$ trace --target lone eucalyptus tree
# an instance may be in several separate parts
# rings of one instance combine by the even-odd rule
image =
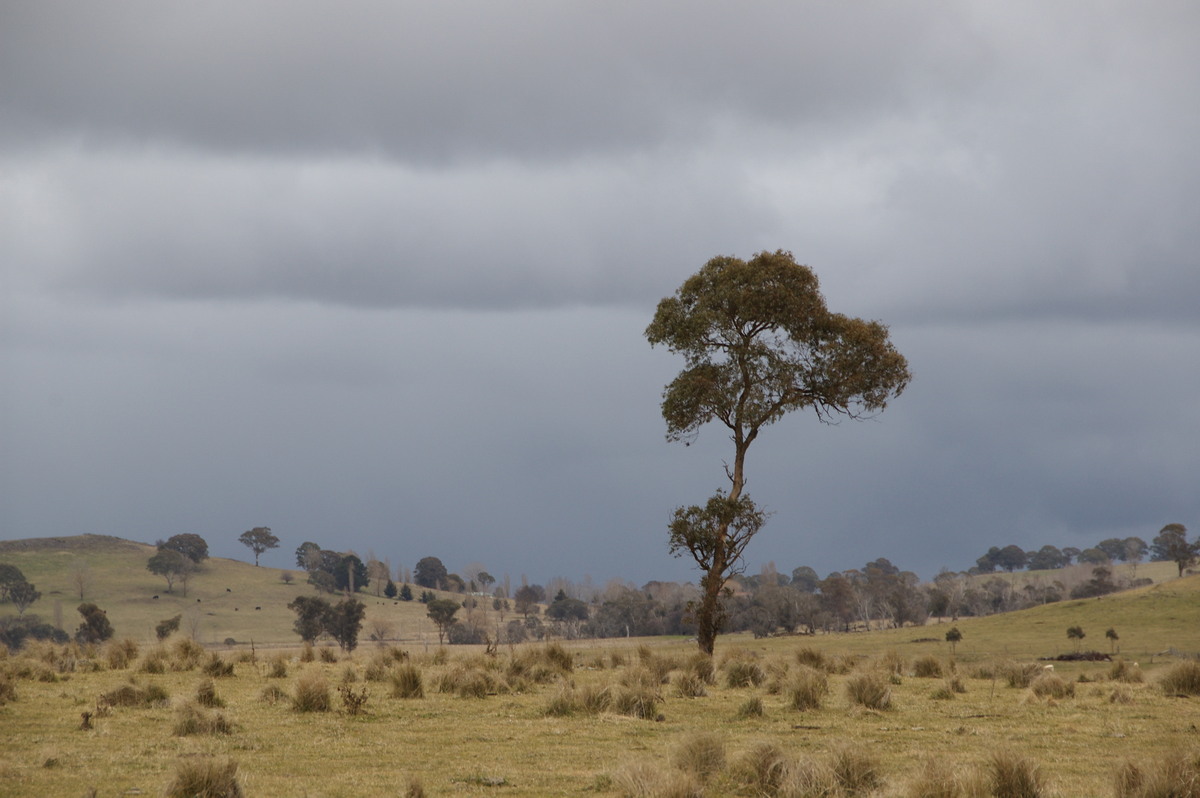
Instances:
[[[678,507],[670,524],[670,552],[676,556],[691,555],[702,572],[702,596],[696,611],[699,649],[711,654],[723,620],[720,598],[727,578],[741,569],[743,550],[767,519],[745,492],[745,456],[762,429],[795,409],[811,408],[824,423],[839,417],[858,419],[883,411],[889,399],[901,393],[911,378],[905,358],[892,345],[885,325],[828,311],[815,274],[784,251],[758,253],[747,261],[727,256],[714,257],[672,295],[661,301],[645,334],[651,346],[662,345],[685,358],[685,369],[664,389],[662,405],[668,440],[690,442],[707,422],[717,420],[728,429],[735,449],[732,464],[725,467],[729,490],[720,489],[704,506]]]

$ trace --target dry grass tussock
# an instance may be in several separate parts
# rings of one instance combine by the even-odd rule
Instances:
[[[941,678],[944,674],[944,670],[941,662],[937,657],[930,655],[918,657],[913,661],[912,672],[913,676],[917,678]]]
[[[167,788],[166,793],[167,798],[243,798],[244,794],[237,778],[238,764],[231,760],[218,761],[210,758],[182,760],[177,769],[175,778]]]
[[[179,707],[173,729],[174,735],[179,737],[201,734],[231,734],[234,730],[233,725],[223,713],[206,709],[190,702]]]
[[[423,677],[420,670],[414,664],[404,664],[396,668],[391,677],[392,690],[391,694],[393,698],[408,699],[418,699],[424,697]]]
[[[1119,767],[1114,780],[1116,798],[1200,798],[1200,749],[1189,751],[1172,751],[1149,765],[1127,761]]]
[[[292,708],[299,712],[325,712],[331,709],[331,693],[329,685],[325,678],[318,672],[307,672],[298,677],[292,700]]]
[[[1046,698],[1062,699],[1075,696],[1075,684],[1067,681],[1054,673],[1044,672],[1031,682],[1030,688],[1033,694],[1039,698]]]
[[[1029,757],[1010,751],[1000,751],[993,754],[986,765],[987,782],[991,795],[995,798],[1042,798],[1048,794],[1044,776],[1039,765]]]
[[[1175,664],[1169,669],[1159,683],[1163,692],[1169,695],[1178,695],[1195,696],[1200,695],[1200,660],[1189,660]]]
[[[883,674],[873,671],[852,674],[846,681],[846,694],[852,703],[859,705],[868,709],[882,711],[892,708],[892,692],[889,678]]]
[[[1145,682],[1145,676],[1138,663],[1131,663],[1123,658],[1119,658],[1114,660],[1109,670],[1108,675],[1109,680],[1132,684],[1139,684]]]

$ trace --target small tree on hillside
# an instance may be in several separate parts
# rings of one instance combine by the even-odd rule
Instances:
[[[357,644],[357,638],[362,626],[365,613],[365,604],[354,599],[347,599],[334,606],[325,614],[324,623],[324,630],[337,641],[341,649],[348,652],[353,651]]]
[[[195,568],[194,563],[176,550],[164,548],[160,548],[147,562],[147,570],[164,578],[167,585],[167,592],[172,594],[175,581],[189,575]],[[183,593],[186,597],[186,587]]]
[[[303,596],[298,596],[286,606],[297,614],[297,618],[294,624],[294,630],[305,643],[313,643],[325,630],[327,616],[333,609],[325,599],[319,597]]]
[[[962,640],[963,634],[955,627],[953,627],[946,632],[945,637],[946,641],[950,644],[952,655],[954,654],[957,643]]]
[[[1150,547],[1153,559],[1157,561],[1174,561],[1178,568],[1178,575],[1182,577],[1185,569],[1195,562],[1200,553],[1200,541],[1189,543],[1186,538],[1186,528],[1183,524],[1173,523],[1165,526],[1153,540]]]
[[[1106,630],[1105,635],[1110,642],[1110,653],[1115,653],[1115,647],[1119,638],[1118,633],[1111,627]]]
[[[1076,643],[1076,652],[1080,651],[1081,641],[1087,636],[1081,626],[1074,626],[1067,629],[1067,637],[1075,641]]]
[[[536,613],[539,594],[536,588],[530,585],[524,585],[515,592],[514,597],[514,604],[516,611],[520,613],[527,619],[531,612]]]
[[[430,556],[422,558],[417,564],[413,574],[413,580],[419,586],[432,589],[444,589],[448,574],[447,570],[439,558]]]
[[[269,527],[257,527],[242,533],[239,537],[239,541],[253,551],[255,558],[255,566],[259,567],[259,556],[267,550],[277,548],[279,544],[279,538],[272,533]]]
[[[81,603],[77,609],[83,619],[75,634],[76,640],[81,643],[100,643],[112,637],[113,629],[104,610],[92,603]]]
[[[37,591],[33,583],[26,581],[21,581],[10,585],[8,591],[9,598],[18,609],[18,615],[22,615],[29,606],[38,600],[42,596],[41,592]]]
[[[450,599],[434,599],[427,603],[427,615],[437,628],[439,639],[439,645],[443,644],[450,627],[457,622],[455,615],[460,606],[457,602]]]
[[[207,542],[199,535],[192,533],[183,533],[172,536],[165,541],[161,541],[157,543],[158,548],[176,551],[198,565],[209,556]]]
[[[156,637],[160,642],[166,639],[172,634],[179,629],[182,618],[181,613],[170,618],[159,622],[155,628]]]

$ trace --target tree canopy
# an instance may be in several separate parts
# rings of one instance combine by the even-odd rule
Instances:
[[[1178,568],[1179,576],[1183,575],[1185,569],[1195,562],[1200,555],[1200,541],[1188,542],[1186,538],[1187,529],[1184,525],[1177,523],[1173,523],[1165,525],[1153,540],[1150,547],[1151,553],[1154,560],[1175,562]]]
[[[186,557],[194,563],[198,564],[209,557],[207,541],[198,534],[190,533],[183,533],[172,536],[165,541],[161,541],[157,543],[158,548],[176,551]]]
[[[786,251],[760,252],[747,261],[727,256],[714,257],[672,295],[661,300],[645,335],[652,346],[661,345],[684,358],[685,367],[664,390],[661,408],[669,440],[690,442],[709,421],[716,421],[728,429],[735,448],[732,465],[726,465],[729,491],[719,491],[706,505],[678,509],[670,525],[670,548],[675,555],[691,554],[703,572],[704,595],[697,613],[699,648],[711,654],[720,622],[719,598],[727,577],[741,567],[741,554],[766,517],[744,493],[746,451],[763,429],[796,409],[812,409],[822,421],[870,416],[885,409],[890,399],[902,392],[911,378],[905,358],[892,346],[885,325],[828,311],[815,274]]]
[[[243,533],[239,537],[239,541],[251,549],[255,556],[255,566],[259,566],[259,556],[269,549],[277,548],[279,544],[279,538],[272,533],[269,527],[256,527]]]
[[[439,558],[430,556],[421,559],[417,564],[413,574],[414,581],[418,586],[434,589],[440,589],[445,586],[448,575],[447,569]]]

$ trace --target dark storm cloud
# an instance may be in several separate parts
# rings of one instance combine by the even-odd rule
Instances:
[[[149,540],[182,530],[206,533],[218,553],[241,557],[235,534],[266,522],[288,541],[337,539],[411,565],[424,554],[484,562],[495,572],[663,578],[695,576],[665,553],[663,529],[672,507],[699,501],[720,484],[729,442],[713,428],[690,448],[665,445],[656,403],[679,363],[640,337],[655,304],[711,256],[786,247],[818,272],[832,309],[887,321],[917,380],[876,422],[826,427],[800,415],[765,433],[750,455],[750,491],[775,514],[750,558],[831,571],[882,556],[928,575],[940,565],[965,568],[990,545],[1089,545],[1109,535],[1150,535],[1170,520],[1198,526],[1195,396],[1200,390],[1200,191],[1200,60],[1195,55],[1200,9],[1195,3],[985,3],[935,7],[817,3],[208,3],[38,3],[0,8],[0,472],[4,536],[98,531]]]

